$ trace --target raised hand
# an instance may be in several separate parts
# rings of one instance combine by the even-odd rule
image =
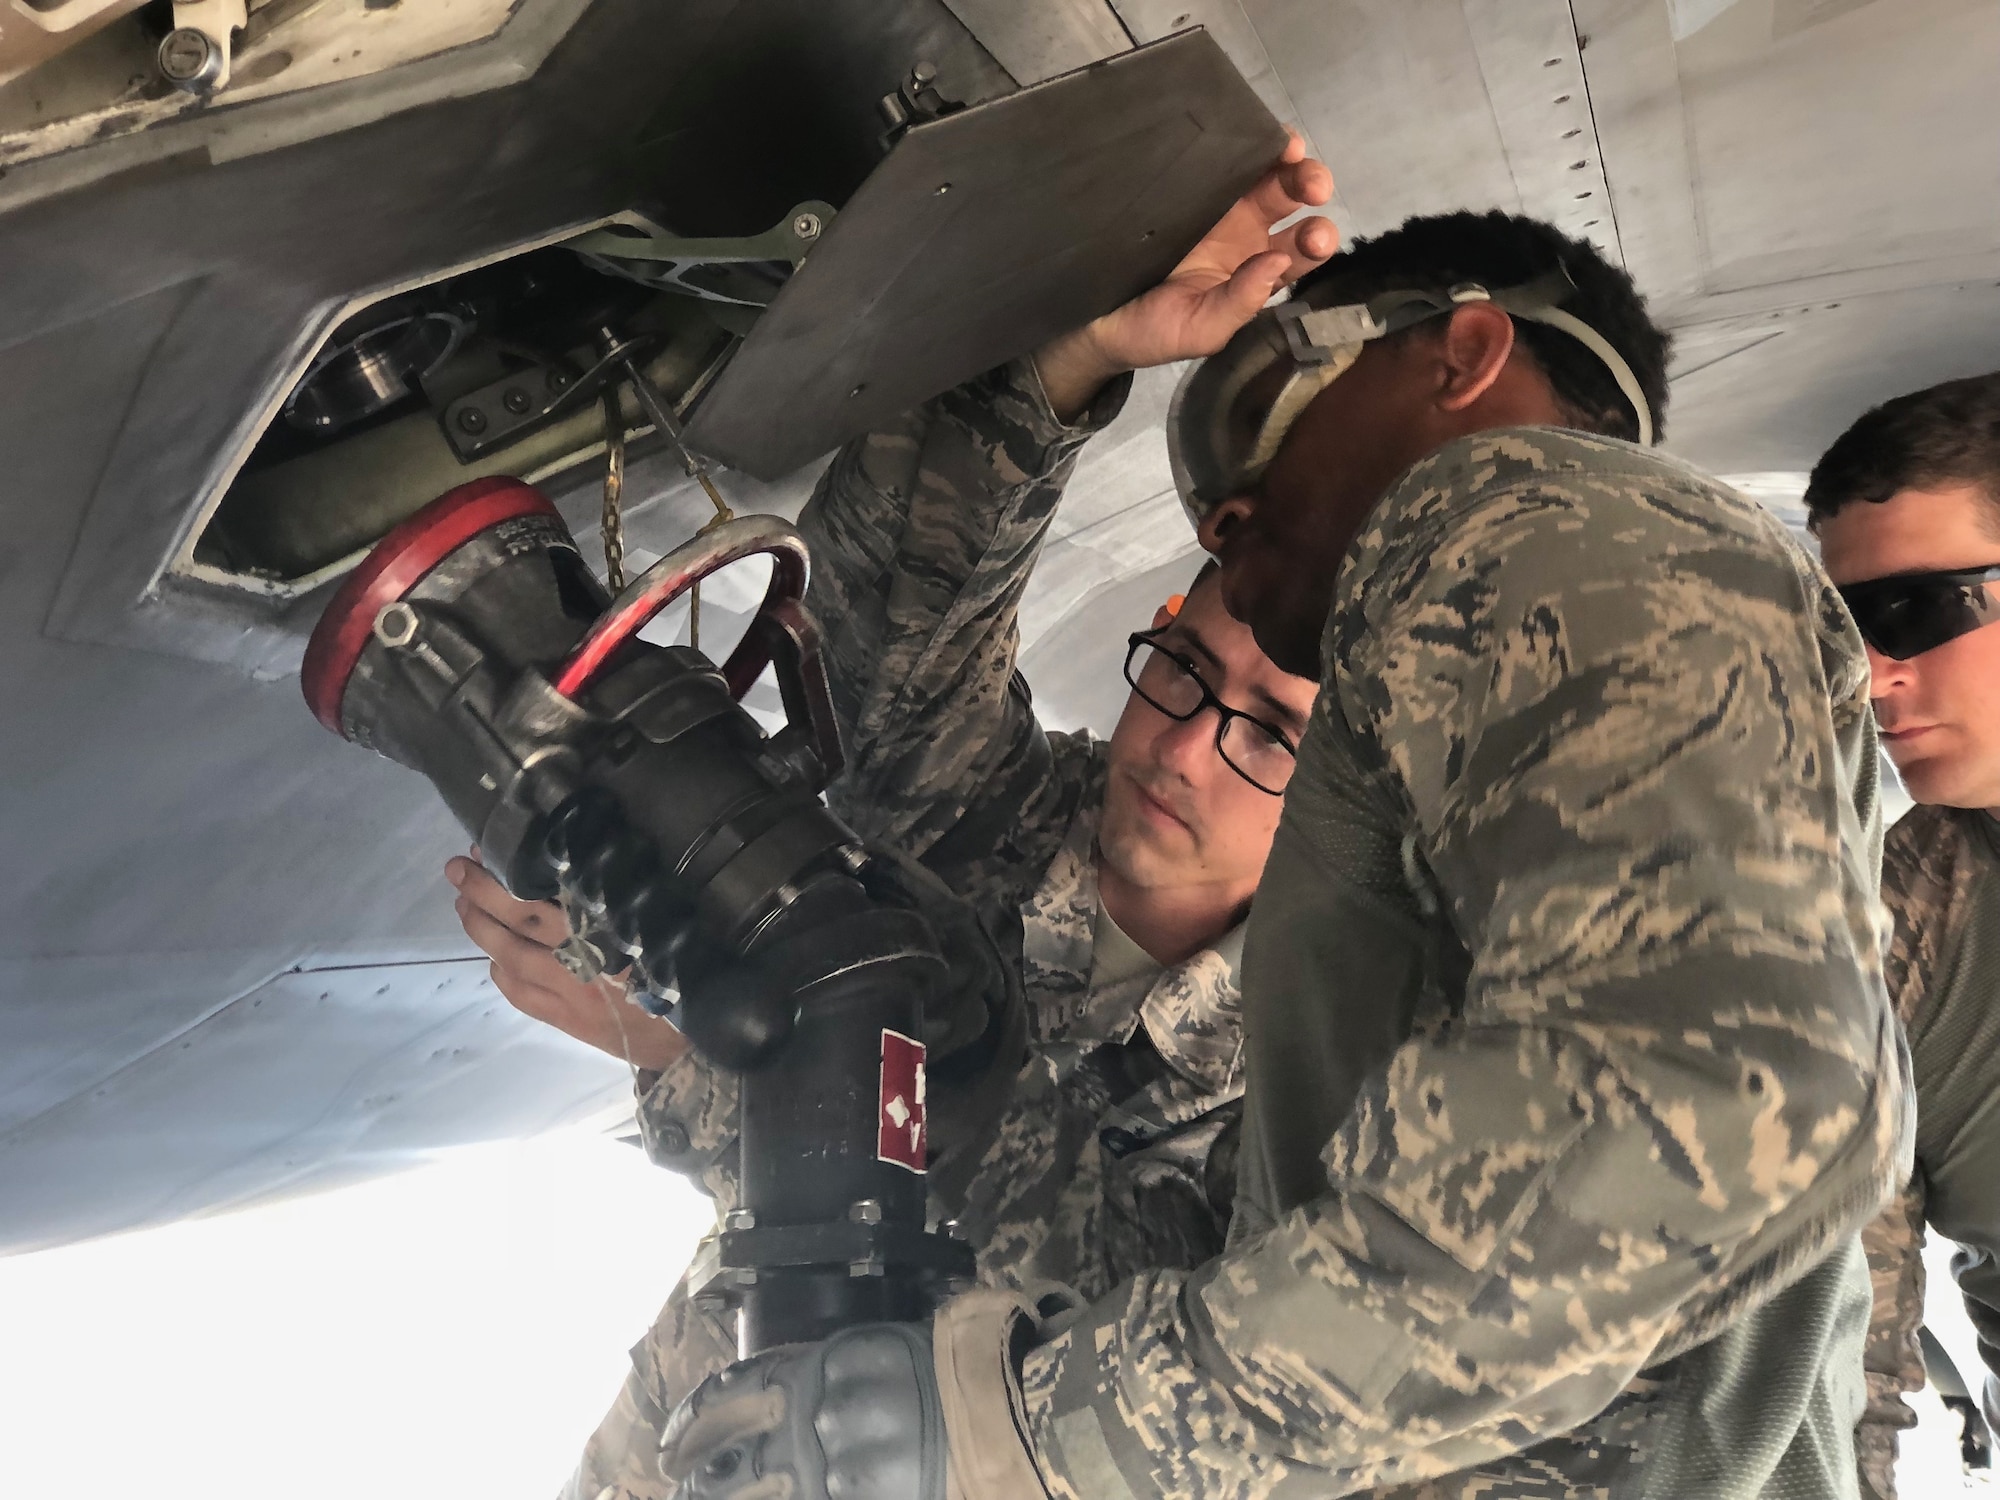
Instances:
[[[1278,164],[1234,206],[1158,286],[1078,330],[1052,341],[1035,355],[1036,366],[1058,415],[1067,419],[1083,409],[1107,380],[1124,371],[1216,353],[1278,290],[1331,256],[1338,246],[1338,233],[1329,219],[1311,215],[1276,232],[1272,227],[1301,209],[1326,203],[1332,194],[1332,176],[1324,164],[1306,157],[1303,141],[1294,134]]]

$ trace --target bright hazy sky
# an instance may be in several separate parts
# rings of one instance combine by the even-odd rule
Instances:
[[[397,1177],[307,1199],[0,1262],[0,1497],[15,1500],[551,1500],[624,1376],[627,1350],[653,1319],[712,1214],[707,1201],[631,1147],[600,1135],[570,1134],[524,1143],[463,1149]]]
[[[600,1135],[573,1133],[525,1143],[464,1149],[394,1178],[294,1202],[0,1262],[0,1498],[20,1500],[551,1500],[624,1375],[627,1349],[651,1321],[711,1217],[709,1202],[632,1148]],[[1905,1440],[1901,1491],[1920,1500],[1967,1492],[1955,1458],[1955,1425],[1928,1390],[1915,1401],[1923,1425]],[[1979,1369],[1971,1331],[1945,1269],[1950,1246],[1932,1244],[1930,1320],[1969,1375]]]

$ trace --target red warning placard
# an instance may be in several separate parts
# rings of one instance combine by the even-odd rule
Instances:
[[[927,1166],[925,1095],[925,1047],[921,1042],[886,1028],[882,1033],[880,1084],[878,1100],[878,1158],[920,1174]]]

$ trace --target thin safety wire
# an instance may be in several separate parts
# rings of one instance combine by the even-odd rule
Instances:
[[[622,503],[626,458],[626,429],[616,381],[606,385],[602,398],[606,452],[606,464],[601,512],[601,526],[607,585],[615,596],[625,588]],[[610,1008],[624,1056],[635,1085],[642,1070],[634,1058],[624,1007],[636,1003],[632,995],[638,967],[634,965],[621,975],[602,974],[594,984]],[[735,518],[702,462],[687,448],[678,429],[669,421],[666,434],[677,450],[687,473],[697,480],[715,510],[714,516],[697,531],[698,535]],[[690,588],[689,646],[700,649],[700,586],[698,581]]]
[[[606,385],[602,398],[607,462],[603,486],[601,525],[607,585],[614,596],[624,589],[624,540],[621,504],[625,470],[625,425],[615,382]]]
[[[622,500],[626,462],[626,427],[616,382],[607,383],[602,395],[606,459],[600,520],[607,584],[614,596],[625,588]],[[621,1050],[635,1085],[642,1070],[632,1054],[632,1042],[624,1007],[636,1004],[633,995],[637,965],[620,975],[604,973],[593,984],[608,1006],[621,1043]],[[667,434],[677,449],[687,472],[698,481],[717,514],[698,531],[703,532],[735,517],[701,462],[684,446],[679,433],[670,427]],[[700,590],[698,581],[690,590],[689,644],[699,650]]]

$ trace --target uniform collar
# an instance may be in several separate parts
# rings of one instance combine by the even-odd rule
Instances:
[[[2000,858],[2000,815],[1996,815],[1992,810],[1979,810],[1972,815],[1971,820],[1978,833],[1983,839],[1986,851],[1990,857]]]
[[[1211,1094],[1240,1087],[1242,1070],[1242,1025],[1240,975],[1244,928],[1240,923],[1215,944],[1162,972],[1151,986],[1138,1012],[1156,1048],[1173,1069]]]
[[[1240,983],[1243,930],[1241,923],[1215,944],[1156,974],[1094,989],[1090,988],[1098,897],[1094,848],[1103,788],[1100,776],[1094,798],[1080,811],[1038,888],[1022,906],[1024,976],[1036,1039],[1087,1047],[1129,1041],[1143,1019],[1150,1040],[1170,1067],[1207,1094],[1240,1088],[1242,1063]]]

